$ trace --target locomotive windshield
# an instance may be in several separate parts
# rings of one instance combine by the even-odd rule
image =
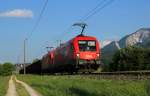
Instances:
[[[80,40],[79,42],[78,40],[79,50],[80,51],[96,51],[96,41],[92,40],[89,41],[85,40]]]

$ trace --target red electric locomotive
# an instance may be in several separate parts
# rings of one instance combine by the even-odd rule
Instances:
[[[86,25],[84,24],[76,24],[74,25],[78,25],[83,28],[81,34],[70,40],[66,43],[62,44],[54,50],[49,52],[48,54],[43,57],[42,62],[42,70],[45,72],[78,72],[76,71],[88,72],[86,71],[90,72],[94,71],[98,69],[100,65],[100,46],[98,41],[95,37],[89,36],[85,36],[82,34]]]
[[[98,69],[100,65],[100,49],[98,40],[94,37],[88,36],[78,35],[80,36],[77,36],[66,43],[56,48],[55,50],[51,51],[43,57],[42,62],[42,70],[45,72],[72,72],[81,71],[86,72],[86,71],[90,72],[94,71]]]
[[[35,62],[26,68],[27,73],[48,73],[65,72],[80,72],[78,71],[85,72],[92,72],[97,70],[100,66],[100,61],[101,55],[99,42],[95,37],[89,36],[85,36],[82,34],[86,25],[84,24],[74,24],[75,26],[77,25],[81,27],[82,27],[82,31],[80,35],[77,36],[65,43],[60,45],[60,46],[53,50],[48,52],[46,55],[44,55],[42,59]],[[20,72],[21,73],[23,72],[23,68]]]

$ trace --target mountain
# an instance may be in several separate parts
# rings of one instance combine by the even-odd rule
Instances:
[[[112,41],[111,43],[107,45],[103,48],[101,49],[102,51],[101,50],[102,54],[102,60],[104,64],[107,63],[109,63],[109,60],[110,62],[114,53],[115,52],[120,49],[120,47],[118,41]],[[108,57],[109,57],[109,58],[108,59]]]
[[[101,45],[101,47],[103,47],[111,43],[113,41],[111,40],[106,40],[100,43]]]
[[[131,34],[126,36],[119,41],[119,44],[121,48],[123,48],[127,46],[139,45],[142,46],[148,46],[150,45],[146,45],[150,43],[150,28],[142,28],[140,29],[135,32]]]
[[[111,43],[107,45],[103,48],[102,49],[102,54],[103,52],[106,53],[104,52],[114,53],[112,52],[119,50],[117,49],[121,49],[120,48],[118,41],[112,41]]]
[[[109,44],[105,46],[101,49],[102,51],[102,60],[106,61],[105,60],[105,59],[111,61],[113,54],[118,50],[125,47],[129,46],[138,45],[136,46],[146,47],[150,47],[150,28],[142,28],[140,29],[135,32],[131,34],[127,35],[118,41],[113,41]]]

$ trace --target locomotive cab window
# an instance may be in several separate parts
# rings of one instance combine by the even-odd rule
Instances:
[[[85,40],[81,40],[79,41],[78,42],[79,50],[82,51],[96,51],[96,41],[93,40],[89,41]]]

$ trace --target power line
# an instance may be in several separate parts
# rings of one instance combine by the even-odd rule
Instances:
[[[72,29],[72,25],[70,26],[64,31],[60,34],[60,38],[58,39],[62,40],[66,34],[66,32],[71,30]],[[90,15],[90,13],[94,11],[95,10],[105,1],[107,0],[103,0],[103,1],[99,3],[96,7],[91,10],[89,11],[91,12],[88,12],[84,17],[80,19],[80,21],[85,18],[85,16]],[[55,40],[54,43],[55,43],[59,40]],[[58,45],[58,44],[57,43],[57,45]]]
[[[83,17],[81,21],[87,21],[90,18],[95,15],[95,14],[104,9],[105,7],[109,6],[112,3],[114,2],[114,0],[110,0],[107,3],[106,0],[103,0],[101,3],[101,4],[100,3],[94,9],[90,11],[87,16],[85,16],[84,18]],[[101,7],[99,7],[100,5]],[[106,3],[105,2],[106,2]],[[103,4],[104,3],[104,4]],[[101,5],[102,5],[102,6]],[[98,7],[99,7],[99,8]]]
[[[87,16],[89,15],[94,11],[107,0],[104,0],[99,3],[98,4],[96,7],[91,10],[83,17],[78,21],[82,21],[82,19],[83,19]],[[62,33],[60,36],[61,36],[61,40],[65,37],[63,36],[67,34],[64,32],[70,31],[72,29],[72,25],[68,27],[67,30],[66,30],[63,32]]]
[[[30,35],[25,39],[29,39],[32,35],[34,31],[35,31],[38,26],[41,19],[46,8],[48,3],[48,0],[46,0],[43,6],[38,18],[32,30],[31,31]]]
[[[101,5],[107,1],[108,0],[103,0],[97,4],[96,7],[95,7],[82,17],[79,21],[81,21],[86,17],[90,15],[92,12],[93,14],[93,11],[97,10],[97,8],[101,6]]]
[[[24,41],[24,74],[26,74],[26,38]]]
[[[85,21],[86,21],[94,15],[106,7],[111,4],[114,0],[108,0],[110,1],[106,0],[103,0],[97,4],[96,7],[95,7],[91,10],[83,17],[78,21],[84,22]],[[70,28],[71,30],[72,26],[71,25],[68,29]],[[63,38],[62,34],[61,37]],[[64,35],[64,34],[63,33],[63,35]]]
[[[46,0],[43,6],[38,18],[34,26],[33,25],[33,29],[32,29],[30,34],[29,35],[29,36],[24,39],[24,74],[26,74],[26,44],[29,39],[32,35],[33,33],[36,29],[39,24],[40,21],[42,17],[48,3],[48,0]]]

